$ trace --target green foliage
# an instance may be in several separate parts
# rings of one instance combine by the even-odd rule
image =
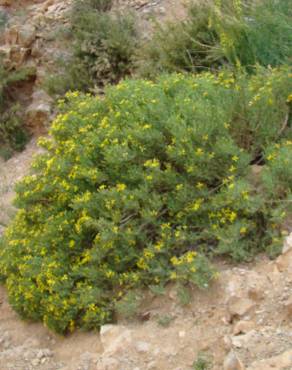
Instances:
[[[184,21],[174,21],[161,25],[157,25],[152,39],[144,44],[138,55],[138,66],[139,73],[145,76],[152,77],[164,71],[199,71],[216,68],[228,64],[232,66],[243,66],[250,70],[257,64],[264,66],[275,66],[291,62],[292,52],[292,4],[290,0],[262,0],[255,2],[245,2],[241,0],[213,0],[205,2],[199,1],[194,3],[188,8],[187,17]]]
[[[50,94],[62,94],[69,90],[77,89],[84,91],[88,91],[102,87],[109,83],[116,83],[122,78],[131,74],[133,67],[133,57],[137,44],[137,34],[134,21],[134,17],[130,14],[107,12],[111,7],[111,2],[106,0],[86,0],[88,1],[76,0],[71,19],[72,49],[72,55],[71,59],[60,63],[60,72],[48,78],[44,85]]]
[[[12,155],[13,151],[22,151],[28,139],[28,135],[22,124],[22,111],[20,106],[16,101],[13,95],[13,88],[14,84],[24,81],[30,77],[32,72],[30,69],[22,69],[18,71],[7,71],[0,62],[0,138],[0,148],[1,146],[0,154],[4,159],[8,159]]]
[[[281,238],[281,224],[291,200],[291,173],[283,163],[289,165],[292,159],[292,139],[290,120],[283,129],[283,114],[289,114],[288,107],[292,99],[291,73],[286,69],[269,70],[251,78],[242,73],[238,77],[226,72],[216,76],[209,73],[193,76],[178,74],[161,77],[156,83],[142,80],[125,81],[114,87],[108,88],[103,98],[71,93],[59,104],[62,111],[53,124],[51,131],[52,139],[43,139],[41,143],[48,151],[39,157],[33,167],[35,172],[17,186],[17,204],[20,209],[14,221],[6,232],[4,245],[0,252],[0,275],[5,276],[12,307],[24,317],[43,321],[50,328],[62,332],[78,327],[93,328],[111,320],[117,306],[126,312],[135,305],[126,293],[140,287],[152,285],[160,286],[171,280],[183,285],[190,282],[204,288],[214,276],[214,271],[208,262],[207,255],[226,254],[237,260],[247,259],[260,250],[274,251]],[[235,132],[238,122],[239,108],[246,107],[245,117],[252,122],[265,104],[268,110],[271,103],[275,112],[265,116],[265,127],[260,135],[254,126],[250,124],[256,138],[254,145],[242,145]],[[262,161],[266,164],[257,185],[251,178],[251,164],[255,159],[255,146],[261,147]],[[276,96],[272,103],[264,97],[271,89]],[[261,104],[250,104],[261,93]],[[277,111],[286,108],[281,116]],[[282,127],[280,132],[273,127]]]
[[[4,11],[0,10],[0,30],[2,30],[5,26],[7,22],[8,18],[7,20],[7,15]]]
[[[194,363],[193,365],[193,369],[196,370],[207,370],[211,369],[212,365],[212,364],[209,358],[203,353],[199,353],[198,357]]]
[[[113,4],[113,0],[75,0],[73,4],[73,16],[75,19],[80,17],[83,18],[85,12],[87,13],[92,11],[105,12],[111,10]]]
[[[165,328],[170,326],[171,323],[174,319],[175,318],[169,315],[163,315],[158,318],[157,322],[160,326],[165,327]]]
[[[131,291],[126,294],[118,301],[116,302],[115,307],[116,312],[123,318],[128,319],[135,317],[138,311],[138,309],[141,303],[141,297],[138,293],[134,291]]]
[[[177,296],[179,300],[180,304],[184,306],[189,304],[191,301],[191,293],[190,289],[186,286],[181,285],[181,286],[178,287],[177,292]]]

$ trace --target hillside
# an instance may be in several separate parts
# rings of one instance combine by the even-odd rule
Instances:
[[[142,287],[139,293],[141,298],[131,313],[131,302],[124,311],[116,313],[114,323],[104,323],[99,330],[86,331],[81,328],[62,336],[45,327],[42,322],[23,321],[11,308],[6,287],[0,285],[0,370],[7,370],[161,370],[269,370],[292,370],[292,233],[291,220],[288,216],[285,220],[286,237],[281,242],[280,253],[271,259],[263,249],[248,261],[236,262],[224,255],[216,256],[211,260],[217,272],[208,289],[186,284],[186,290],[178,289],[179,283],[167,281],[165,290],[156,292]],[[21,105],[22,121],[29,133],[30,138],[24,150],[14,154],[8,160],[0,159],[0,237],[16,213],[16,208],[12,203],[15,196],[15,184],[31,172],[30,168],[34,156],[45,151],[36,145],[38,137],[43,134],[48,138],[48,130],[58,111],[55,100],[46,89],[46,77],[58,73],[58,59],[70,61],[70,39],[60,38],[70,21],[71,0],[18,1],[0,0],[0,12],[4,14],[8,22],[0,37],[0,51],[6,68],[11,71],[29,67],[32,72],[29,77],[13,85],[13,97]],[[180,20],[187,15],[181,0],[164,0],[152,1],[134,0],[114,3],[114,10],[133,11],[143,40],[149,38],[153,32],[152,16],[162,23],[175,19]],[[256,151],[256,159],[249,164],[253,183],[258,190],[259,174],[264,166]],[[88,90],[102,95],[101,101],[108,101],[103,96],[105,81],[101,80],[100,85]],[[281,122],[280,136],[289,126],[289,107]],[[115,90],[110,90],[109,94],[116,106]],[[79,121],[87,118],[78,112]],[[291,193],[282,185],[280,191]],[[136,109],[134,115],[136,120],[139,113]],[[135,98],[139,105],[143,99]],[[80,130],[80,143],[84,131]],[[66,149],[62,160],[66,160]],[[56,128],[55,136],[60,135]],[[86,161],[81,165],[88,166]],[[157,139],[153,136],[152,143]]]

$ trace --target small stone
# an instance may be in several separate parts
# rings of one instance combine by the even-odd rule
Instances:
[[[184,331],[179,331],[179,336],[180,338],[184,338],[186,334],[186,332]]]
[[[37,358],[35,359],[33,359],[31,363],[33,366],[36,366],[40,364],[40,360]]]
[[[229,352],[231,350],[232,346],[232,342],[230,337],[226,335],[223,338],[223,344],[226,351],[227,352]]]
[[[135,345],[136,350],[141,353],[145,352],[149,352],[150,347],[149,343],[142,341],[138,341]]]
[[[224,361],[224,367],[223,365],[224,370],[245,370],[245,367],[241,361],[236,354],[232,351],[226,356],[226,357]]]

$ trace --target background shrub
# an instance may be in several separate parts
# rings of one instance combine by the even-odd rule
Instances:
[[[107,84],[117,83],[122,78],[130,75],[133,69],[133,58],[134,52],[137,46],[137,33],[133,15],[116,12],[108,12],[111,8],[113,2],[106,0],[86,0],[88,1],[77,0],[74,5],[71,17],[71,40],[73,46],[71,50],[72,55],[69,59],[59,65],[60,71],[55,75],[49,77],[45,83],[46,88],[50,94],[62,94],[69,90],[74,90],[91,91],[102,87]]]
[[[51,128],[52,139],[42,139],[41,144],[48,152],[40,156],[34,165],[32,175],[25,178],[17,187],[18,214],[6,233],[0,252],[0,275],[6,280],[11,304],[23,317],[44,321],[50,328],[62,332],[78,327],[95,328],[110,320],[116,307],[124,307],[124,295],[129,289],[149,285],[162,285],[171,279],[180,283],[192,282],[204,288],[215,274],[206,257],[219,253],[238,259],[247,259],[258,251],[267,250],[273,252],[281,245],[281,224],[291,202],[291,173],[283,163],[289,166],[292,150],[290,129],[287,124],[279,138],[272,128],[282,126],[282,115],[275,113],[292,100],[285,85],[291,86],[291,75],[286,69],[268,71],[250,79],[243,74],[238,77],[223,72],[217,76],[207,73],[195,76],[174,75],[161,77],[157,83],[141,80],[126,81],[107,89],[104,99],[72,93],[66,95],[67,103],[59,102],[62,113],[56,119]],[[253,146],[241,146],[232,130],[238,119],[237,107],[244,103],[246,120],[253,119],[261,110],[264,103],[268,110],[270,102],[261,95],[261,105],[249,104],[258,94],[270,94],[264,87],[268,80],[276,97],[273,101],[274,114],[266,115],[266,124],[271,130],[266,141],[259,139],[260,145],[269,144],[262,148],[263,160],[266,164],[256,184],[251,173],[251,164],[254,159]]]
[[[14,95],[13,90],[14,85],[20,82],[23,82],[30,78],[32,71],[29,69],[22,69],[18,71],[8,71],[5,69],[0,60],[0,156],[7,159],[12,155],[13,151],[22,151],[28,139],[28,134],[23,125],[22,119],[23,121],[22,109],[20,105],[17,101],[17,97]]]
[[[262,0],[255,2],[250,2],[239,0],[212,0],[195,2],[188,8],[187,17],[182,21],[173,21],[163,25],[157,25],[152,39],[143,46],[138,54],[138,71],[145,76],[152,77],[163,71],[200,71],[208,69],[214,69],[227,64],[233,66],[241,65],[251,71],[256,64],[264,66],[275,66],[291,62],[292,54],[292,4],[290,0]]]

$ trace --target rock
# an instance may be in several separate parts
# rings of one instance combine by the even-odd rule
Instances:
[[[137,343],[136,341],[135,347],[137,351],[141,353],[145,352],[149,352],[150,348],[150,347],[149,343],[142,341],[138,341]]]
[[[234,316],[238,316],[240,317],[248,313],[254,306],[255,305],[253,301],[247,298],[233,297],[232,296],[229,300],[228,304],[228,308],[231,315]]]
[[[6,31],[4,36],[5,44],[8,45],[16,45],[18,42],[18,34],[19,30],[18,26],[14,25],[14,26],[9,27]]]
[[[40,39],[36,39],[36,40],[33,44],[31,50],[31,56],[34,58],[38,58],[42,56],[42,49],[41,51],[42,45],[42,41]]]
[[[282,254],[278,257],[276,261],[276,265],[280,272],[282,272],[290,268],[292,268],[292,233],[290,233],[286,238],[283,245]]]
[[[26,59],[29,54],[29,50],[28,48],[24,48],[17,45],[12,45],[14,46],[11,46],[9,54],[10,63],[10,68],[14,67],[16,69],[23,65]]]
[[[118,370],[120,369],[119,365],[119,361],[116,359],[109,357],[105,357],[107,358],[101,358],[97,363],[97,365],[96,370]]]
[[[179,331],[178,335],[179,335],[180,338],[184,338],[186,336],[186,332],[184,331]]]
[[[286,302],[285,301],[284,306],[286,310],[288,317],[292,319],[292,296],[290,296]]]
[[[284,242],[283,251],[282,249],[282,254],[286,254],[288,251],[292,250],[292,233],[290,233],[286,238]]]
[[[277,370],[287,370],[292,368],[292,350],[289,350],[277,356],[271,357],[271,358],[258,361],[256,361],[250,365],[247,369],[248,370],[266,370],[270,369]]]
[[[37,359],[33,359],[31,362],[32,366],[38,366],[40,364],[40,360],[36,358]]]
[[[280,255],[276,260],[276,265],[279,271],[282,272],[290,268],[292,268],[292,249],[290,249],[285,252],[285,253]]]
[[[124,326],[120,325],[114,325],[108,324],[101,327],[100,332],[100,337],[104,350],[107,354],[116,354],[120,353],[124,351],[126,346],[131,344],[132,340],[132,332]]]
[[[242,321],[238,321],[235,325],[233,329],[233,334],[236,335],[240,334],[244,334],[255,328],[255,324],[253,321],[249,321],[243,320]]]
[[[33,101],[28,107],[26,111],[26,122],[29,127],[33,129],[34,132],[42,132],[46,126],[50,118],[51,112],[51,98],[42,90],[37,90],[32,94]]]
[[[243,335],[238,336],[238,335],[231,337],[231,341],[233,346],[237,348],[250,348],[248,347],[253,345],[251,344],[257,340],[257,332],[254,330],[252,330]]]
[[[231,350],[232,346],[232,342],[230,336],[225,335],[223,338],[223,345],[226,352],[229,352]]]
[[[30,47],[34,40],[35,40],[36,34],[36,29],[33,25],[29,24],[27,24],[23,26],[18,30],[18,42],[20,46],[25,47]]]
[[[245,370],[245,367],[241,361],[236,354],[232,351],[225,357],[223,368],[225,370]]]
[[[0,5],[8,6],[12,5],[15,0],[0,0]]]

